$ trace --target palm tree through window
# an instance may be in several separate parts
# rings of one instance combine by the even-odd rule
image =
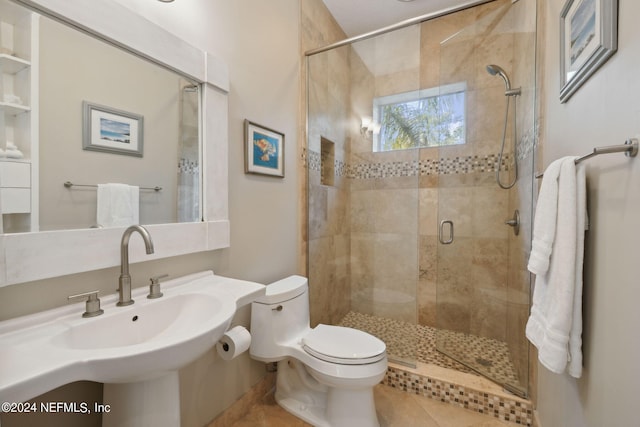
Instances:
[[[413,148],[436,147],[461,144],[465,144],[465,124],[466,84],[454,84],[435,88],[409,92],[374,99],[374,121],[380,124],[380,133],[374,136],[374,151],[389,151]]]

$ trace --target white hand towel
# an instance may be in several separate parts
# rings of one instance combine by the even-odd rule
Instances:
[[[536,275],[532,309],[526,328],[526,336],[538,349],[539,360],[546,368],[556,373],[561,373],[568,369],[569,374],[577,378],[581,376],[582,368],[581,334],[582,330],[582,269],[584,249],[584,234],[586,223],[586,189],[584,168],[575,166],[575,157],[566,157],[552,163],[544,174],[534,221],[534,238],[528,269]]]
[[[103,227],[117,227],[133,225],[139,223],[139,188],[136,186],[131,186],[124,184],[111,183],[107,184],[99,184],[97,194],[97,224]]]
[[[544,173],[543,179],[538,197],[533,228],[532,248],[528,265],[528,270],[537,275],[543,275],[548,270],[552,247],[555,238],[558,203],[558,183],[561,166],[565,159],[560,159],[551,163]]]

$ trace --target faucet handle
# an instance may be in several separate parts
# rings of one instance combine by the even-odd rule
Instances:
[[[87,298],[86,303],[86,311],[81,316],[87,318],[97,316],[102,314],[105,312],[100,307],[100,300],[98,297],[99,290],[95,290],[87,292],[74,295],[68,296],[68,300],[72,300],[82,298]]]
[[[167,274],[161,274],[163,275],[154,276],[150,278],[151,283],[150,286],[150,291],[148,295],[147,296],[148,299],[152,299],[159,298],[163,296],[163,294],[160,290],[160,279],[165,278],[170,276]]]
[[[167,273],[156,276],[152,276],[150,279],[151,283],[155,284],[159,284],[159,280],[165,278],[169,277],[169,274],[165,274]]]

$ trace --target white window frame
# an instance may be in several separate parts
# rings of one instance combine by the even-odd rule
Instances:
[[[464,118],[465,126],[467,121],[466,102],[466,96],[467,86],[466,82],[459,82],[431,88],[417,90],[373,98],[373,123],[381,123],[380,111],[382,106],[393,104],[405,103],[419,100],[420,99],[446,95],[459,92],[465,92],[465,105]],[[381,150],[380,132],[374,132],[372,140],[373,142],[373,151],[378,152],[399,151],[397,150]],[[410,149],[419,148],[426,148],[424,147],[413,147]],[[466,143],[466,134],[463,142]],[[439,146],[441,147],[452,146],[450,145]]]

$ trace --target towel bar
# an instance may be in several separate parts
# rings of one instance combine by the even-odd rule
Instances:
[[[87,184],[75,184],[69,181],[64,182],[64,184],[65,188],[78,187],[91,187],[96,188],[99,186],[94,184],[93,185]],[[138,187],[142,190],[152,190],[157,192],[162,191],[162,187],[157,186],[155,187]]]
[[[576,159],[574,164],[577,164],[592,157],[602,154],[607,154],[611,153],[624,152],[627,157],[636,157],[638,153],[639,149],[639,142],[637,138],[631,138],[626,140],[624,144],[594,148],[592,152]],[[543,173],[536,173],[534,178],[538,179],[543,177]]]

